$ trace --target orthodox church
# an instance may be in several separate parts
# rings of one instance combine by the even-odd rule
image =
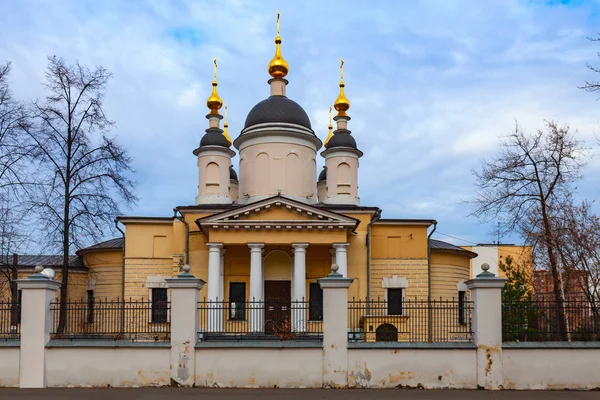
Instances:
[[[350,102],[346,96],[342,62],[338,96],[334,103],[336,128],[332,127],[331,110],[329,132],[324,143],[313,129],[306,111],[286,94],[289,65],[283,57],[278,23],[274,58],[268,63],[268,94],[248,112],[242,131],[235,139],[231,140],[226,118],[221,129],[223,103],[217,91],[216,61],[211,95],[207,98],[208,126],[193,154],[197,158],[198,189],[194,204],[175,207],[173,216],[157,217],[121,216],[116,220],[123,236],[78,251],[69,291],[73,298],[148,298],[153,302],[169,300],[165,279],[179,274],[183,265],[189,265],[191,274],[207,282],[201,293],[207,300],[283,302],[298,300],[322,303],[322,292],[316,280],[330,273],[332,264],[338,264],[340,274],[354,279],[349,291],[349,298],[378,298],[401,305],[405,299],[464,298],[467,289],[464,282],[471,278],[471,259],[478,256],[474,251],[430,238],[438,223],[433,219],[384,219],[378,206],[361,204],[358,177],[359,160],[364,154],[351,133]],[[324,167],[318,174],[316,161],[319,156],[324,158]],[[231,159],[239,152],[239,165],[235,169]]]
[[[221,129],[223,103],[217,91],[216,61],[211,95],[207,98],[208,127],[193,155],[197,157],[198,191],[193,205],[175,207],[173,217],[119,217],[118,221],[125,226],[124,245],[120,249],[118,241],[111,242],[116,248],[101,244],[79,252],[94,275],[90,278],[97,296],[151,297],[154,289],[165,289],[165,279],[179,273],[182,265],[189,264],[192,274],[207,281],[203,294],[207,299],[300,300],[321,296],[317,279],[328,274],[333,263],[339,265],[339,273],[355,279],[349,292],[352,297],[406,298],[433,297],[457,298],[466,288],[463,282],[470,278],[470,261],[476,253],[429,237],[437,225],[434,219],[383,219],[379,207],[360,204],[358,178],[359,159],[364,155],[351,133],[350,102],[346,96],[342,62],[338,97],[334,100],[336,130],[330,121],[329,134],[323,143],[313,128],[305,110],[287,95],[289,65],[283,57],[278,23],[274,58],[268,63],[268,97],[258,102],[248,113],[242,131],[235,139],[231,140],[226,118]],[[316,161],[319,156],[324,158],[324,167],[318,174]],[[235,169],[231,160],[238,151],[240,164]],[[119,278],[125,280],[121,286],[113,284]]]

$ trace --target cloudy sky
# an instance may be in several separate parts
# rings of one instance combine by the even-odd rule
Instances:
[[[276,12],[281,11],[282,52],[290,65],[288,96],[304,106],[319,137],[326,138],[329,107],[338,94],[339,58],[345,58],[346,93],[351,103],[349,127],[365,155],[361,160],[359,182],[362,205],[381,206],[385,218],[435,218],[439,221],[437,238],[461,244],[491,242],[494,223],[469,218],[469,207],[462,203],[473,196],[472,170],[497,152],[499,137],[513,130],[515,119],[529,131],[542,126],[545,119],[568,123],[589,146],[598,146],[594,138],[600,134],[599,102],[596,96],[576,88],[587,80],[600,79],[585,67],[588,62],[600,65],[600,44],[586,40],[600,30],[600,1],[536,0],[327,1],[157,0],[72,0],[0,0],[0,61],[13,61],[12,86],[17,96],[28,100],[41,97],[47,55],[56,55],[88,65],[102,65],[113,73],[105,101],[106,113],[116,124],[113,131],[133,156],[140,201],[127,215],[171,216],[173,206],[193,204],[196,193],[197,178],[196,161],[192,154],[207,126],[205,101],[210,91],[213,56],[219,59],[219,92],[229,107],[231,137],[237,136],[251,107],[269,95],[266,67],[273,54]],[[594,200],[600,192],[600,161],[591,159],[579,189],[581,196]],[[515,236],[503,241],[520,241]]]

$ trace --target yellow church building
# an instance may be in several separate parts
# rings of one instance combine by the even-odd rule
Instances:
[[[176,276],[187,264],[191,274],[207,282],[201,293],[208,301],[230,304],[229,319],[245,319],[244,310],[236,308],[248,302],[264,303],[264,313],[275,312],[269,316],[260,315],[249,323],[259,330],[266,317],[284,319],[289,317],[290,303],[307,301],[311,318],[318,321],[323,299],[317,280],[329,274],[334,263],[340,274],[354,279],[349,291],[349,299],[380,299],[386,303],[386,314],[402,314],[403,304],[411,299],[466,299],[467,293],[465,282],[471,278],[472,260],[479,255],[475,251],[430,238],[438,223],[433,219],[385,219],[377,206],[360,204],[358,175],[359,161],[363,154],[351,133],[350,102],[346,96],[342,62],[338,96],[334,103],[336,129],[332,127],[331,115],[328,135],[323,143],[302,106],[287,96],[287,75],[290,68],[281,53],[282,40],[278,32],[275,42],[275,57],[268,63],[269,94],[248,112],[242,131],[234,140],[230,139],[226,118],[221,129],[223,103],[217,91],[216,62],[211,94],[208,99],[208,127],[193,155],[197,157],[198,189],[194,204],[174,207],[174,215],[161,217],[121,216],[116,221],[124,236],[77,251],[78,265],[69,286],[70,298],[147,299],[155,308],[169,301],[170,296],[165,279]],[[317,159],[324,157],[324,167],[318,174]],[[237,151],[240,164],[235,168],[231,163]]]
[[[324,144],[312,128],[310,120],[303,107],[287,96],[287,76],[289,67],[281,52],[281,36],[275,38],[275,55],[269,64],[269,95],[249,111],[242,131],[233,141],[229,136],[227,121],[221,129],[223,103],[217,91],[216,64],[212,92],[207,100],[208,128],[193,154],[197,157],[198,175],[198,194],[193,205],[174,207],[174,216],[156,217],[122,216],[117,219],[125,227],[124,241],[116,239],[79,251],[90,273],[88,288],[98,297],[153,298],[169,299],[164,279],[178,274],[184,264],[189,264],[191,274],[204,280],[206,284],[203,294],[208,301],[226,300],[235,303],[254,301],[270,302],[323,301],[317,279],[328,275],[332,264],[337,264],[342,275],[354,278],[349,294],[350,298],[376,298],[400,303],[410,298],[459,298],[467,290],[464,281],[470,279],[470,260],[478,255],[473,252],[429,237],[436,227],[435,219],[383,219],[379,207],[362,205],[360,201],[358,179],[359,160],[363,155],[350,130],[350,103],[344,92],[343,64],[338,96],[334,103],[336,130],[331,125]],[[325,167],[317,174],[317,156],[325,159]],[[231,161],[237,150],[239,163],[236,173]]]

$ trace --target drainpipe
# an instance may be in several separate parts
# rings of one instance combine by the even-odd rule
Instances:
[[[433,229],[430,233],[427,238],[428,270],[428,330],[428,341],[431,342],[432,340],[432,330],[433,330],[431,314],[432,313],[431,304],[432,296],[431,273],[431,261],[430,238],[436,230],[437,226],[437,221],[434,221],[433,224],[434,225]]]
[[[186,229],[185,251],[185,265],[189,265],[189,225],[187,221],[183,218],[183,216],[177,208],[173,208],[174,214],[174,218],[178,220],[184,224]],[[179,216],[177,215],[179,212]]]
[[[125,233],[119,226],[119,221],[115,217],[114,221],[116,229],[121,233],[123,238],[122,259],[122,268],[121,297],[121,334],[125,333],[124,332],[124,325],[125,303]]]
[[[371,272],[370,267],[371,269],[371,225],[375,222],[380,219],[382,211],[381,209],[378,209],[372,217],[370,222],[367,225],[367,235],[366,239],[367,253],[367,299],[371,300],[370,299],[371,287],[370,289]],[[369,302],[367,302],[367,308],[369,308]]]

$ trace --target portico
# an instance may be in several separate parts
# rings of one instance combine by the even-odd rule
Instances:
[[[340,273],[347,277],[347,235],[358,223],[353,218],[323,210],[282,197],[278,196],[257,203],[197,220],[197,224],[207,235],[208,260],[207,298],[210,315],[207,330],[211,332],[223,332],[228,318],[222,309],[231,303],[247,303],[247,328],[249,332],[263,332],[275,318],[277,324],[287,319],[293,332],[306,332],[310,312],[308,304],[311,297],[308,292],[311,283],[316,285],[316,279],[324,274],[330,266],[333,258],[338,262]]]

